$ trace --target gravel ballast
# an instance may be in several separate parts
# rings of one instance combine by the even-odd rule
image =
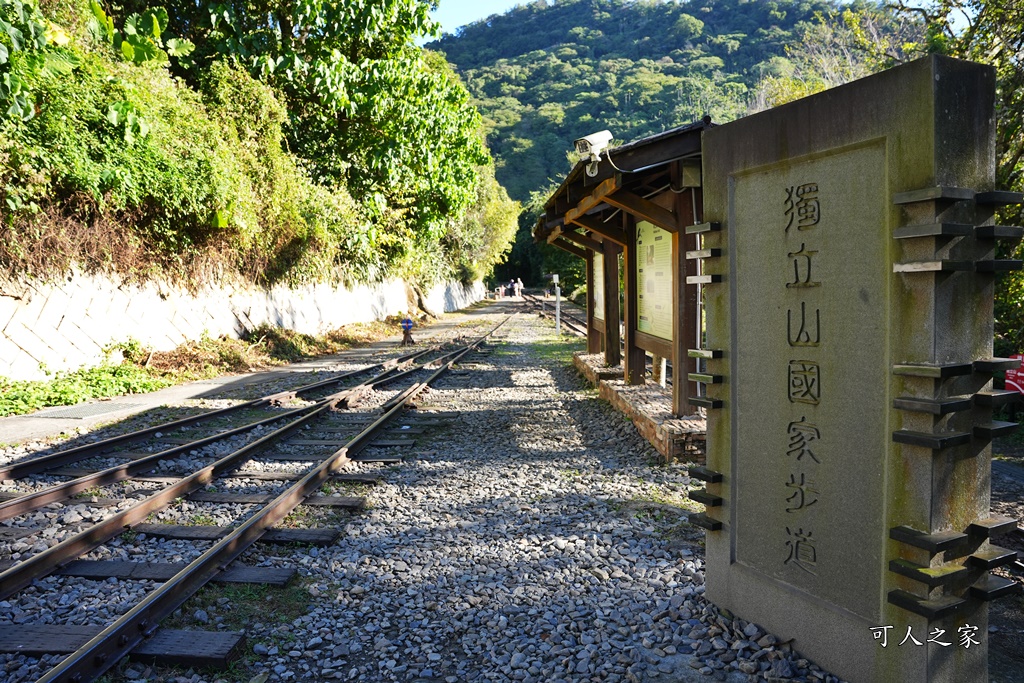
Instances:
[[[231,674],[154,670],[139,664],[120,664],[112,679],[179,681],[406,681],[411,682],[516,681],[542,683],[597,681],[838,681],[759,627],[719,612],[704,599],[703,531],[686,523],[687,514],[701,508],[686,499],[692,485],[684,465],[660,465],[655,451],[622,416],[600,400],[569,364],[573,343],[556,341],[551,323],[522,313],[503,328],[484,354],[466,361],[466,374],[449,375],[418,399],[418,416],[441,415],[445,425],[426,429],[400,466],[360,466],[359,472],[380,472],[382,483],[367,491],[370,509],[342,517],[343,537],[329,548],[253,548],[241,560],[247,564],[297,567],[310,603],[301,615],[283,623],[272,613],[244,625],[250,655]],[[185,606],[178,620],[197,628],[231,628],[232,603]],[[79,590],[72,604],[47,610],[42,621],[85,624],[92,584]],[[42,672],[37,659],[5,655],[0,658],[0,679],[33,680]],[[0,604],[28,622],[34,612],[30,597]],[[167,555],[193,556],[177,543],[167,545]],[[112,544],[103,550],[116,557],[119,550]],[[244,514],[225,507],[224,516]]]

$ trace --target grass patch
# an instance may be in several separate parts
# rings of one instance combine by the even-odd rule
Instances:
[[[211,627],[196,621],[194,617],[197,610],[201,609],[207,613],[212,622],[218,617],[223,617],[222,622],[228,630],[251,628],[253,623],[258,622],[271,625],[289,623],[307,612],[312,598],[305,584],[299,579],[284,587],[274,587],[261,584],[209,584],[202,589],[178,612],[162,624],[167,628],[199,629]]]
[[[356,497],[368,497],[373,486],[361,482],[337,481],[329,480],[321,486],[319,493],[325,496],[330,496],[335,493],[339,493],[343,496]]]
[[[217,526],[216,520],[210,515],[203,513],[198,513],[193,515],[192,515],[189,521],[189,525],[194,526]]]
[[[535,355],[542,360],[560,364],[571,364],[573,353],[586,349],[586,340],[581,338],[564,336],[561,338],[539,341],[532,344]]]
[[[172,381],[152,374],[145,369],[130,365],[116,365],[106,364],[98,367],[58,373],[51,379],[39,381],[17,381],[0,377],[0,416],[24,414],[49,406],[73,405],[90,399],[130,394],[151,392],[171,385]]]
[[[343,515],[337,508],[300,505],[285,517],[278,526],[282,528],[304,529],[317,528],[329,528],[341,523]]]
[[[116,364],[108,362],[98,367],[57,373],[51,379],[35,381],[16,381],[0,377],[0,417],[24,414],[46,407],[75,404],[92,399],[151,392],[176,384],[233,373],[243,373],[363,346],[400,332],[398,317],[383,321],[348,325],[319,336],[308,335],[277,327],[262,325],[241,339],[204,337],[197,341],[190,341],[170,351],[153,351],[133,339],[109,346],[108,353],[123,356],[123,362]]]
[[[646,518],[659,523],[678,521],[679,516],[697,512],[703,512],[704,506],[688,498],[686,491],[671,491],[658,487],[654,487],[631,499],[624,501],[616,506],[617,511],[626,512],[638,518]]]
[[[92,487],[76,494],[71,498],[74,500],[86,500],[103,497],[103,490],[99,487]]]

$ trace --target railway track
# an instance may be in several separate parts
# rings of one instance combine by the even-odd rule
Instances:
[[[576,307],[563,299],[560,315],[562,325],[573,335],[585,338],[587,334],[586,321],[571,312]],[[522,298],[543,316],[552,320],[555,319],[554,302],[529,294],[524,293]]]
[[[275,528],[300,505],[319,511],[359,510],[365,502],[361,497],[327,493],[325,484],[352,482],[370,484],[377,478],[357,472],[360,463],[397,463],[402,459],[389,449],[411,445],[407,438],[432,423],[410,416],[409,405],[432,382],[475,351],[510,318],[466,343],[450,348],[436,347],[233,406],[5,466],[0,477],[17,480],[23,492],[0,502],[0,550],[11,559],[0,565],[0,601],[14,601],[27,589],[37,605],[66,605],[73,577],[121,581],[159,581],[109,623],[90,627],[0,622],[0,648],[2,652],[68,654],[37,681],[94,681],[127,654],[159,639],[160,622],[212,580],[281,582],[281,573],[231,565],[257,541],[324,543],[337,538],[338,530],[312,528],[285,530]],[[218,633],[172,636],[195,648]],[[217,505],[229,523],[210,525],[209,505]],[[186,549],[161,547],[167,538],[188,541]],[[44,540],[31,545],[18,541],[24,531]],[[108,505],[97,515],[83,515],[89,505]],[[205,520],[200,525],[152,523],[167,521]]]

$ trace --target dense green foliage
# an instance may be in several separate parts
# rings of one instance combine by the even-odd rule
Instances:
[[[563,176],[567,169],[566,157],[574,139],[608,127],[619,141],[628,141],[696,120],[708,112],[719,122],[734,118],[746,111],[748,92],[761,77],[786,69],[785,46],[801,35],[801,23],[837,6],[830,0],[693,0],[689,2],[608,0],[563,0],[550,4],[541,0],[462,28],[457,36],[446,36],[434,44],[457,68],[484,115],[489,144],[496,160],[498,178],[513,198],[525,201],[531,192]]]
[[[0,268],[10,274],[56,274],[74,264],[146,277],[156,271],[187,278],[231,270],[260,283],[330,278],[352,282],[397,275],[426,280],[486,273],[506,248],[517,207],[486,176],[490,161],[482,142],[480,119],[465,89],[443,59],[414,47],[413,37],[433,30],[424,1],[416,0],[308,2],[291,4],[188,3],[70,1],[0,0],[0,195],[5,209],[0,227]]]
[[[753,112],[770,108],[868,75],[911,58],[924,34],[922,24],[913,18],[894,14],[890,8],[863,6],[819,15],[814,22],[803,24],[800,39],[786,48],[787,59],[778,70],[765,76],[758,83],[748,104]]]
[[[468,103],[468,96],[443,61],[434,60],[412,45],[413,38],[433,32],[427,4],[418,0],[310,0],[298,2],[249,2],[199,3],[183,0],[166,2],[170,29],[199,46],[189,59],[191,69],[177,69],[185,78],[226,56],[248,68],[254,77],[273,85],[282,95],[291,119],[287,130],[289,149],[310,163],[310,169],[319,181],[345,180],[359,198],[371,198],[370,207],[383,209],[385,205],[409,213],[405,220],[414,230],[440,233],[450,214],[463,211],[475,198],[476,166],[487,160],[478,132],[479,115]],[[122,14],[140,11],[150,3],[146,0],[129,0],[118,10]]]
[[[664,0],[561,0],[555,4],[540,0],[469,25],[427,46],[442,51],[462,77],[483,114],[488,143],[495,160],[497,178],[513,198],[529,203],[507,262],[494,271],[498,282],[518,277],[539,286],[543,273],[557,272],[573,286],[582,280],[582,268],[559,250],[533,246],[530,232],[553,182],[559,182],[575,159],[572,140],[607,127],[621,143],[694,121],[709,113],[719,123],[744,115],[765,79],[791,77],[795,70],[786,47],[800,39],[821,15],[838,11],[836,0],[691,0],[683,3]]]
[[[937,53],[993,66],[996,73],[996,189],[1018,191],[1024,189],[1024,77],[1024,5],[1014,0],[940,0],[931,3],[897,2],[884,12],[863,7],[824,17],[806,28],[801,40],[787,49],[794,71],[761,82],[757,98],[759,106],[773,106],[924,55]],[[1019,271],[1000,275],[995,292],[996,354],[1004,356],[1024,350],[1024,274]],[[1022,207],[1015,205],[997,210],[996,219],[999,224],[1021,225],[1024,218]],[[999,244],[999,257],[1023,258],[1024,250],[1020,245]]]
[[[23,414],[48,406],[71,405],[93,398],[150,392],[168,386],[172,382],[153,376],[143,369],[129,365],[114,365],[106,364],[99,367],[59,373],[53,379],[46,381],[11,381],[0,377],[0,416]]]

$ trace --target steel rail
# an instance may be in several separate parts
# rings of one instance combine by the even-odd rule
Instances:
[[[124,510],[0,573],[0,601],[67,562],[87,552],[121,532],[123,528],[142,521],[152,512],[161,509],[178,497],[182,497],[209,483],[216,476],[236,468],[241,460],[248,457],[250,453],[276,440],[283,438],[328,408],[333,408],[357,389],[349,388],[316,403],[275,416],[264,421],[276,421],[304,413],[308,414],[240,448],[144,499],[135,505]],[[119,481],[129,477],[126,472],[133,468],[135,472],[151,470],[156,460],[167,455],[158,453],[141,460],[118,466],[31,494],[4,502],[8,504],[31,499],[37,506],[69,497],[69,484],[75,484],[74,489],[79,490],[97,484],[100,479]],[[370,383],[390,382],[397,377],[423,370],[426,366],[419,366],[394,374],[387,371]],[[203,443],[225,438],[227,433],[204,438]],[[8,509],[29,507],[27,503],[21,505],[9,505]],[[448,358],[460,352],[456,350],[441,357]],[[248,425],[233,431],[245,431],[253,426]],[[199,442],[183,445],[194,449]]]
[[[179,454],[188,450],[199,448],[235,435],[246,432],[261,425],[282,420],[310,409],[309,405],[301,408],[290,410],[268,418],[159,452],[130,462],[117,465],[5,501],[0,501],[0,521],[33,511],[47,504],[67,499],[92,487],[112,484],[154,469],[159,461]]]
[[[585,325],[573,317],[567,316],[563,313],[561,317],[562,325],[577,336],[586,337]],[[548,319],[552,319],[554,314],[542,309],[541,315]]]
[[[39,679],[36,683],[85,683],[101,675],[158,628],[159,622],[170,614],[240,555],[270,528],[284,518],[309,495],[317,490],[339,468],[350,461],[348,455],[364,448],[382,427],[401,411],[410,400],[506,322],[507,317],[487,335],[469,345],[434,372],[426,382],[416,384],[401,393],[402,400],[316,467],[169,580],[150,593],[137,605]]]
[[[561,315],[563,322],[567,321],[571,321],[585,330],[586,322],[582,319],[574,315],[567,310],[564,300]],[[524,295],[524,299],[529,303],[540,308],[543,315],[550,318],[553,315],[544,308],[545,301],[533,295]]]
[[[154,469],[159,461],[193,449],[200,448],[250,430],[258,426],[282,420],[310,409],[307,405],[254,422],[143,457],[127,463],[123,463],[33,492],[0,502],[0,522],[33,511],[47,504],[68,499],[93,487],[113,484]],[[332,395],[335,404],[365,389],[385,384],[425,368],[427,364],[413,366],[397,372],[393,366],[371,379]],[[429,362],[434,362],[452,356],[453,352]]]
[[[314,390],[337,383],[348,377],[379,369],[384,370],[382,374],[386,374],[422,356],[440,350],[440,346],[434,345],[423,350],[402,355],[363,369],[350,372],[340,376],[330,378],[317,382],[302,386],[294,390],[288,390],[263,397],[263,399],[271,402],[300,397]]]
[[[236,450],[220,459],[188,475],[126,509],[23,561],[0,573],[0,601],[31,584],[34,580],[47,575],[65,563],[86,553],[122,532],[127,527],[145,520],[150,513],[162,509],[179,497],[183,497],[208,484],[218,475],[235,469],[254,452],[273,441],[284,437],[332,406],[337,399],[327,398],[314,405],[303,408],[308,413],[277,430]]]
[[[97,442],[80,446],[24,461],[10,464],[0,467],[0,480],[21,478],[26,476],[69,464],[100,454],[116,446],[133,443],[149,437],[158,432],[170,431],[235,412],[246,408],[259,406],[280,398],[284,394],[299,395],[323,386],[342,381],[350,377],[379,369],[387,370],[401,363],[437,349],[436,345],[424,351],[408,354],[365,368],[349,372],[318,382],[303,386],[289,392],[281,392],[242,403],[134,431]]]

